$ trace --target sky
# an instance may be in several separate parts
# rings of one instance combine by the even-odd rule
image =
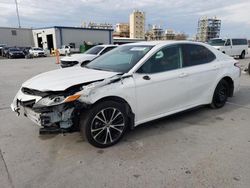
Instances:
[[[22,27],[34,27],[32,28],[51,26],[80,26],[83,22],[87,22],[110,23],[112,24],[129,22],[129,14],[135,9],[143,11],[146,13],[146,29],[148,24],[155,25],[159,25],[164,29],[173,29],[177,32],[183,32],[187,34],[191,37],[196,34],[198,22],[199,18],[203,16],[212,17],[216,16],[222,20],[221,37],[246,37],[250,39],[250,0],[17,0],[18,4],[21,23]],[[18,23],[16,13],[15,0],[0,0],[0,26],[13,27],[17,27]]]

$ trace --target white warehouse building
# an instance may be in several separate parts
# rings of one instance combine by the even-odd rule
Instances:
[[[32,46],[34,45],[34,41],[32,35],[32,29],[30,28],[18,28],[4,27],[0,27],[0,44],[3,44],[9,46],[27,47]]]
[[[61,48],[62,45],[66,45],[70,44],[78,48],[85,42],[90,42],[94,44],[112,44],[113,42],[112,36],[113,34],[113,29],[95,29],[91,28],[73,27],[56,26],[52,27],[47,27],[43,28],[33,29],[33,33],[34,45],[37,47],[41,47],[45,49],[50,49]]]

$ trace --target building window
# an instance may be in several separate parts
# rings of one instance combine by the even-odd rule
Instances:
[[[15,30],[11,30],[12,35],[15,36],[17,35],[17,31]]]

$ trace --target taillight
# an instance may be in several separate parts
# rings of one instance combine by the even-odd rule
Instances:
[[[233,66],[240,68],[241,70],[240,64],[241,63],[237,62],[233,64],[235,65]]]

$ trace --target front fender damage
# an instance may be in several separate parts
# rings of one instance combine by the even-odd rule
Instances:
[[[93,97],[96,93],[101,91],[100,88],[104,87],[111,84],[119,81],[123,84],[123,79],[130,77],[131,76],[127,76],[118,75],[111,77],[100,81],[100,80],[89,83],[82,84],[82,86],[72,86],[71,91],[71,92],[81,94],[81,97],[77,100],[72,102],[59,104],[60,105],[46,106],[39,106],[35,105],[39,100],[31,100],[33,95],[27,95],[21,91],[19,93],[15,98],[12,104],[12,110],[16,111],[23,108],[23,114],[31,120],[42,127],[40,130],[40,134],[51,133],[66,132],[79,131],[79,117],[82,111],[89,108],[93,105]],[[58,96],[59,92],[52,94],[54,96]],[[26,102],[21,100],[26,97]],[[65,90],[65,93],[69,91],[70,90]],[[78,92],[76,88],[79,88]],[[74,87],[74,92],[72,89]],[[60,95],[62,94],[60,91]]]
[[[97,92],[101,92],[100,88],[102,88],[111,84],[113,84],[119,82],[120,80],[121,84],[123,84],[123,80],[127,78],[132,77],[132,75],[117,75],[110,78],[105,79],[101,81],[94,82],[88,85],[82,87],[82,89],[79,93],[81,94],[79,101],[83,102],[85,104],[92,105],[95,101],[93,97],[96,93]]]

